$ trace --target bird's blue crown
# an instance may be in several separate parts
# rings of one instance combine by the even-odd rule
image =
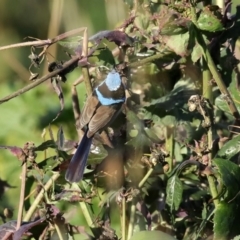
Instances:
[[[104,82],[105,82],[105,83],[110,91],[115,91],[119,88],[122,83],[121,78],[119,74],[119,73],[114,70],[112,70],[107,76],[107,77]]]

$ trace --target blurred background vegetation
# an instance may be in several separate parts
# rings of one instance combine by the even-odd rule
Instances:
[[[29,36],[40,39],[46,39],[55,37],[59,34],[76,28],[87,27],[90,36],[101,30],[116,28],[125,19],[128,14],[128,9],[126,4],[121,0],[93,0],[95,1],[83,0],[79,1],[75,0],[62,0],[42,1],[36,0],[30,1],[26,0],[18,1],[13,4],[11,1],[4,0],[0,2],[0,45],[3,46],[26,41],[25,38]],[[56,115],[60,109],[59,100],[52,87],[49,79],[48,81],[34,89],[0,106],[0,145],[17,146],[21,147],[28,141],[34,142],[38,146],[43,140],[41,136],[43,129],[47,127],[50,122]],[[31,82],[29,80],[30,74],[28,69],[30,65],[30,47],[17,48],[1,51],[0,58],[0,98],[5,96],[25,86]],[[16,219],[18,206],[19,194],[21,163],[12,155],[6,150],[1,150],[0,155],[0,179],[9,183],[14,188],[8,188],[1,200],[0,209],[1,214],[5,208],[15,209],[13,219]],[[77,140],[77,135],[74,124],[71,101],[71,87],[73,83],[80,75],[80,69],[76,69],[74,72],[68,75],[68,80],[64,86],[65,105],[64,112],[52,126],[54,131],[62,124],[66,137]],[[60,60],[69,59],[64,50],[61,46],[55,44],[47,51],[52,55],[48,55],[49,62]],[[82,100],[86,97],[83,83],[78,89],[80,98]],[[47,60],[38,71],[41,76],[47,73]]]
[[[16,1],[0,0],[0,45],[2,46],[25,41],[24,39],[29,36],[40,39],[46,39],[55,37],[59,34],[76,28],[87,27],[90,36],[101,30],[110,29],[114,29],[121,24],[128,15],[128,7],[123,0],[51,0],[53,1],[27,0]],[[60,107],[58,98],[49,81],[20,96],[0,105],[0,145],[14,145],[22,147],[28,141],[34,142],[38,146],[43,140],[41,134],[58,112]],[[4,97],[9,94],[29,84],[29,80],[30,74],[28,69],[30,65],[30,47],[24,48],[15,48],[0,52],[0,98]],[[0,150],[0,179],[11,185],[0,201],[0,215],[6,207],[14,210],[13,219],[16,219],[18,206],[19,194],[21,163],[6,150]],[[80,75],[80,69],[79,69],[68,75],[68,81],[63,85],[63,89],[65,100],[65,107],[63,112],[59,118],[53,123],[52,127],[55,133],[58,127],[62,125],[67,138],[77,140],[77,135],[74,124],[71,101],[71,88],[72,84]],[[48,60],[51,62],[57,60],[68,59],[64,49],[55,43],[49,50]],[[84,85],[80,85],[78,89],[81,102],[85,97]],[[39,70],[40,76],[47,73],[47,60]],[[234,0],[232,5],[233,13],[238,0]]]

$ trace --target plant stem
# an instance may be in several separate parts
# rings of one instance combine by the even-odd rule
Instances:
[[[85,84],[86,90],[88,96],[91,95],[93,90],[92,91],[91,79],[90,81],[89,71],[87,67],[83,67],[82,70],[82,72]],[[87,27],[84,32],[83,43],[83,48],[82,55],[83,57],[87,57],[88,55],[88,38]]]
[[[49,190],[52,185],[57,179],[60,175],[60,173],[58,172],[54,172],[54,174],[52,176],[44,186],[41,190],[37,197],[36,198],[27,212],[24,218],[24,221],[29,221],[31,217],[36,209],[38,205],[44,196],[44,193]]]
[[[170,126],[168,127],[166,127],[166,148],[170,154],[169,153],[169,157],[166,158],[166,162],[167,162],[169,167],[168,172],[169,173],[171,173],[173,168],[173,163],[174,147],[174,135],[173,130],[174,132],[174,127]]]
[[[128,234],[127,240],[130,240],[133,234],[134,225],[135,221],[136,206],[136,202],[135,197],[132,202],[131,208],[130,211],[130,217],[129,221]]]
[[[211,74],[208,68],[207,67],[206,62],[207,61],[203,60],[203,97],[209,100],[209,101],[213,106],[213,97],[212,86],[210,85],[211,79]],[[212,135],[213,131],[213,123],[212,123],[208,130],[208,148],[211,149],[212,149],[213,137]],[[208,160],[208,165],[211,166],[212,155],[212,151],[210,151],[208,155],[209,161]],[[213,109],[211,110],[213,111]],[[212,113],[213,116],[213,112]]]
[[[92,89],[91,82],[88,69],[86,68],[82,68],[82,72],[83,76],[86,89],[87,95],[89,96],[91,95],[93,90]]]
[[[87,223],[92,232],[96,238],[100,236],[100,233],[97,227],[98,227],[95,223],[91,208],[90,207],[86,202],[82,201],[80,201],[79,204],[82,210],[82,212]],[[81,180],[80,185],[82,192],[85,191],[85,188],[83,180],[82,182]],[[79,191],[80,191],[78,184],[74,183],[73,182],[73,187]]]
[[[217,198],[218,194],[214,179],[214,177],[210,175],[207,176],[207,177],[209,185],[210,190],[212,197],[214,199],[213,201],[216,208],[219,203],[219,199]]]
[[[126,200],[125,195],[122,199],[122,240],[126,240]]]
[[[146,174],[143,178],[138,185],[139,188],[141,188],[145,183],[149,177],[152,173],[154,169],[155,168],[150,168]]]
[[[134,225],[135,220],[136,206],[136,198],[133,198],[131,207],[130,212],[130,217],[128,231],[128,235],[127,240],[128,240],[132,237]],[[151,167],[143,178],[138,185],[138,188],[141,188],[145,183],[149,177],[152,173],[154,169],[152,166],[152,169]]]
[[[145,64],[153,62],[160,59],[163,60],[163,58],[165,58],[170,59],[172,55],[172,53],[159,53],[154,55],[153,55],[149,57],[147,57],[141,60],[130,63],[127,65],[131,68],[133,68],[145,65]]]
[[[26,180],[27,166],[27,162],[25,161],[22,166],[21,181],[21,186],[20,199],[19,203],[18,212],[17,225],[16,230],[18,230],[19,229],[21,225],[23,212],[24,202],[25,194]]]
[[[61,231],[57,223],[55,222],[54,221],[54,226],[56,230],[59,240],[64,240],[63,236],[62,235]]]
[[[213,103],[213,99],[212,86],[210,85],[211,77],[211,73],[209,69],[207,68],[207,64],[205,60],[203,60],[203,97],[207,98],[212,105]],[[217,188],[214,181],[214,177],[209,175],[208,177],[207,177],[210,190],[212,196],[215,207],[216,207],[219,202],[219,201],[217,198],[218,193]],[[208,148],[211,149],[212,149],[213,138],[212,135],[212,125],[211,125],[208,130]],[[208,155],[208,166],[211,166],[212,162],[212,151],[210,151]]]
[[[87,223],[90,228],[94,226],[94,223],[90,209],[84,201],[80,201],[82,202],[79,202],[79,204],[82,210],[84,216]],[[76,183],[73,183],[74,188],[77,189],[82,192],[79,187]],[[80,182],[81,188],[81,189],[85,189],[82,182],[81,184]]]
[[[213,103],[213,91],[211,83],[212,76],[210,70],[209,70],[206,62],[203,58],[203,65],[202,63],[203,67],[203,76],[202,74],[203,80],[203,88],[202,93],[203,97],[208,99],[212,105]]]
[[[217,70],[216,66],[213,60],[206,44],[204,40],[202,35],[196,27],[195,28],[195,32],[196,38],[198,42],[202,49],[203,55],[204,58],[211,73],[219,88],[219,89],[224,96],[225,96],[226,102],[227,103],[232,114],[235,118],[236,119],[240,119],[240,117],[239,113],[231,96],[222,79],[220,75]]]

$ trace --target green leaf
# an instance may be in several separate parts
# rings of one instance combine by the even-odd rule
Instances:
[[[115,64],[115,60],[110,49],[105,46],[105,47],[97,49],[94,53],[94,56],[93,56],[89,58],[89,62],[92,64],[96,64],[96,66],[105,66],[110,68],[114,66]]]
[[[82,37],[80,36],[73,36],[75,37],[70,37],[65,39],[65,40],[58,41],[58,45],[59,44],[65,48],[67,48],[71,50],[75,50],[76,48],[80,46],[82,39]]]
[[[198,42],[195,41],[195,37],[194,40],[194,46],[192,48],[191,58],[194,63],[195,63],[202,57],[203,51],[202,47],[201,46]],[[205,35],[202,35],[206,44],[209,44],[209,41]]]
[[[48,140],[44,142],[37,147],[36,146],[35,151],[44,151],[49,148],[51,148],[56,149],[57,147],[54,141],[52,140]]]
[[[150,22],[148,17],[145,16],[147,15],[141,14],[140,14],[136,16],[135,21],[136,26],[140,29],[147,29],[149,26]]]
[[[45,159],[39,163],[38,162],[38,167],[43,170],[44,170],[44,172],[50,171],[57,167],[60,163],[61,165],[61,163],[57,158],[56,156],[52,156],[50,157]]]
[[[149,111],[153,113],[157,113],[163,109],[167,109],[168,112],[174,109],[174,110],[178,109],[183,108],[186,103],[187,103],[190,96],[198,93],[198,91],[194,82],[193,80],[189,78],[187,79],[182,79],[178,81],[175,85],[173,90],[168,94],[156,100],[152,100],[149,105],[145,107],[146,111]]]
[[[193,50],[191,54],[191,58],[194,63],[195,63],[201,58],[203,53],[202,51],[202,47],[198,44],[196,44],[193,48]]]
[[[133,125],[133,127],[129,132],[129,136],[132,138],[125,144],[130,145],[131,145],[135,148],[141,150],[139,149],[143,149],[144,146],[150,146],[151,144],[151,140],[148,138],[153,136],[152,132],[147,128],[145,128],[143,121],[144,120],[139,119],[137,115],[132,111],[128,111],[127,116],[128,121]]]
[[[132,111],[128,111],[127,114],[127,118],[129,122],[133,125],[135,129],[140,130],[144,128],[144,126],[143,121],[139,119],[137,115]]]
[[[229,109],[228,105],[223,95],[219,95],[215,100],[215,106],[226,114],[227,117],[231,120],[235,119],[234,118],[231,113]]]
[[[136,232],[142,231],[146,230],[146,221],[142,213],[137,211],[135,215],[135,222],[133,231]]]
[[[234,200],[239,193],[240,191],[240,168],[234,163],[230,161],[218,158],[214,159],[213,160],[213,164],[218,168],[218,172],[219,172],[221,176],[221,180],[226,188],[227,191],[224,197],[225,200],[228,201],[234,201]]]
[[[240,152],[240,135],[236,136],[238,137],[235,137],[226,143],[224,145],[218,152],[217,155],[217,157],[222,157],[220,158],[228,159],[228,160],[232,158],[234,156]]]
[[[138,132],[138,135],[135,137],[131,139],[125,144],[130,145],[131,145],[136,149],[143,149],[144,146],[149,146],[151,145],[151,141],[150,140],[146,134],[145,131],[141,131],[143,132]]]
[[[182,183],[178,177],[179,176],[175,175],[168,179],[167,186],[167,195],[166,202],[170,207],[170,209],[171,211],[178,210],[180,204],[182,199],[183,188]]]
[[[173,35],[186,33],[188,31],[188,27],[191,22],[190,21],[188,18],[182,17],[182,15],[177,12],[179,10],[169,7],[170,6],[161,5],[160,11],[158,11],[158,24],[161,36],[162,35]]]
[[[221,22],[221,13],[219,9],[213,7],[216,7],[214,6],[208,6],[203,9],[203,10],[200,14],[200,15],[197,21],[198,23],[198,27],[202,30],[208,31],[211,32],[221,31],[225,29],[224,28]]]
[[[81,194],[81,192],[76,189],[77,190],[73,189],[72,190],[70,189],[66,189],[62,191],[54,196],[54,198],[57,202],[59,200],[63,201],[72,202],[70,203],[82,201],[86,202],[91,203],[91,198],[86,198],[88,197],[84,198]]]
[[[60,128],[58,130],[57,136],[57,140],[56,144],[57,144],[59,150],[63,150],[64,148],[65,139],[64,134],[62,127],[61,125]]]
[[[187,56],[191,53],[190,52],[188,49],[189,41],[189,32],[185,32],[187,33],[182,34],[167,36],[162,36],[162,39],[169,48],[178,55],[183,56],[181,57]]]
[[[159,137],[158,136],[154,130],[153,128],[145,128],[145,132],[149,139],[150,139],[155,142],[158,142],[159,141]]]
[[[191,141],[192,138],[193,140],[193,136],[195,132],[195,128],[192,126],[190,122],[186,121],[180,121],[174,126],[176,126],[175,131],[175,137],[176,141],[181,142],[179,143]],[[183,146],[181,146],[181,151],[185,150],[185,154],[187,154],[187,148]]]
[[[139,232],[134,233],[134,234],[130,240],[144,240],[148,239],[155,240],[175,240],[177,239],[172,236],[161,231],[141,231]]]
[[[129,136],[133,138],[137,136],[138,134],[138,130],[134,129],[131,129],[129,132]]]
[[[91,146],[91,150],[88,157],[88,164],[99,164],[102,160],[108,156],[108,152],[107,151],[103,146],[103,145],[99,143],[100,144],[94,144],[94,145],[93,149]]]
[[[240,220],[240,213],[239,196],[238,199],[237,197],[238,201],[230,202],[221,202],[217,207],[215,211],[214,219],[214,239],[221,240],[226,240],[231,239],[235,236],[240,234],[239,222]]]
[[[238,87],[236,85],[237,77],[235,72],[233,70],[231,82],[228,88],[229,93],[234,101],[235,104],[239,112],[240,112],[240,96]],[[226,114],[229,118],[229,119],[233,119],[233,117],[231,112],[227,103],[228,99],[228,97],[222,94],[218,96],[215,101],[215,105]]]
[[[163,28],[160,29],[160,34],[163,35],[177,35],[186,33],[189,30],[184,26],[178,25],[176,20],[175,17],[177,16],[172,16],[172,18],[168,20],[171,20],[167,22],[163,27]]]
[[[166,116],[162,118],[162,123],[166,126],[171,127],[176,126],[176,117],[171,115],[166,115]]]

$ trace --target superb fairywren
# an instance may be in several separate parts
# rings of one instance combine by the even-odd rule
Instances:
[[[120,77],[119,73],[114,70],[112,70],[107,76],[105,80],[99,85],[95,88],[92,94],[88,97],[86,102],[83,108],[80,120],[80,128],[86,127],[85,133],[77,148],[76,152],[72,158],[66,173],[65,177],[67,181],[72,182],[78,182],[82,179],[85,167],[89,153],[93,137],[95,133],[101,130],[112,122],[119,112],[122,106],[125,101],[125,89]]]

